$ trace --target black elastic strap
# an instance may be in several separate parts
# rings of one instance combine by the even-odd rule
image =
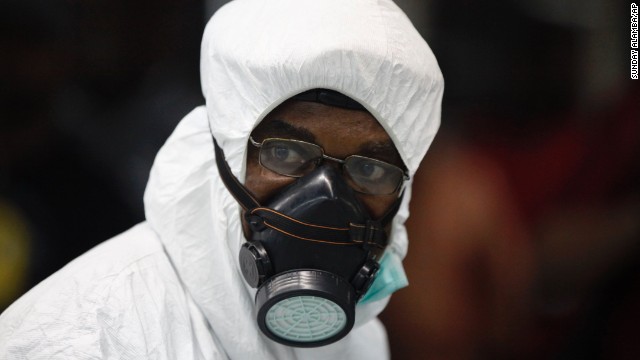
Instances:
[[[325,105],[333,106],[353,110],[367,110],[360,103],[341,93],[333,90],[323,89],[312,89],[296,95],[291,98],[293,99],[303,101],[307,101],[321,103]]]
[[[383,247],[387,245],[387,235],[384,228],[391,222],[397,213],[401,204],[404,193],[403,192],[394,203],[391,208],[387,211],[383,217],[376,221],[367,221],[365,225],[357,224],[350,224],[350,235],[353,241],[363,242],[366,245],[372,245],[380,247]]]
[[[386,234],[383,227],[353,224],[348,227],[342,228],[330,227],[303,222],[288,216],[269,208],[260,207],[252,210],[251,215],[257,216],[262,220],[264,225],[286,235],[302,240],[338,245],[367,245],[376,246],[382,248],[386,245]]]
[[[246,211],[261,206],[258,202],[238,180],[232,173],[227,163],[222,149],[218,145],[216,140],[212,137],[215,150],[215,154],[217,167],[223,182],[232,195]]]

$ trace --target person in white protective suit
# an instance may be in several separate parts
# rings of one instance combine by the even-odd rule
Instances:
[[[193,110],[180,123],[156,157],[144,198],[146,221],[92,249],[32,289],[0,316],[0,358],[121,359],[388,359],[389,355],[385,331],[376,317],[388,303],[390,293],[407,284],[401,262],[408,248],[404,224],[408,216],[411,179],[439,128],[443,80],[434,55],[400,9],[390,0],[236,0],[221,8],[207,25],[202,42],[201,79],[206,105]]]

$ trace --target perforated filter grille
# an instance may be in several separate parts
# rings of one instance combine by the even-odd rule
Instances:
[[[345,312],[333,301],[321,297],[309,296],[296,296],[279,301],[268,310],[265,321],[267,328],[276,335],[287,340],[301,342],[321,341],[329,338],[340,332],[345,326],[347,319]]]

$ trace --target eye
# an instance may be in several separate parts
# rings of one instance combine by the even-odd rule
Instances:
[[[382,179],[386,173],[386,169],[372,161],[363,160],[356,165],[355,168],[351,168],[352,175],[360,180],[375,181]]]
[[[351,181],[352,186],[355,190],[363,193],[380,195],[393,193],[398,187],[402,181],[403,177],[402,170],[393,165],[382,161],[354,155],[345,160],[345,169]]]
[[[267,168],[282,175],[293,176],[301,176],[313,169],[315,165],[314,161],[322,156],[322,150],[316,145],[298,141],[282,139],[267,139],[261,148],[260,159],[262,165]]]
[[[306,161],[292,144],[279,143],[274,145],[270,150],[270,156],[274,161],[278,161],[283,163],[294,164],[300,164]]]

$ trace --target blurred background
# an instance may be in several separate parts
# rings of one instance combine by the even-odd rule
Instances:
[[[415,179],[409,228],[411,242],[405,265],[411,285],[395,294],[383,316],[395,359],[640,359],[640,106],[640,82],[629,79],[629,2],[603,0],[453,1],[397,0],[435,52],[446,80],[442,128]],[[34,285],[86,250],[144,220],[142,196],[155,154],[182,117],[203,101],[199,81],[199,45],[206,20],[226,1],[0,0],[0,311]]]

